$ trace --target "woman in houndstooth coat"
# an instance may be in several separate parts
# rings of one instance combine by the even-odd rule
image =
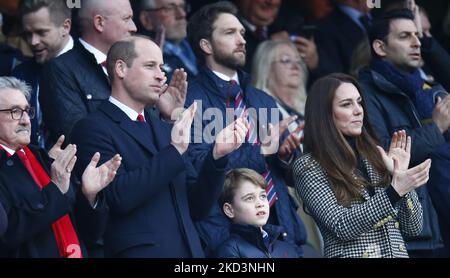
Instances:
[[[422,208],[414,190],[427,182],[431,161],[429,160],[413,168],[408,169],[411,145],[411,138],[403,131],[394,132],[391,145],[387,153],[377,145],[374,133],[369,124],[359,85],[355,79],[345,74],[332,74],[318,80],[311,89],[306,102],[304,138],[305,154],[294,163],[293,169],[296,189],[303,200],[307,209],[311,213],[318,225],[324,240],[324,256],[329,257],[408,257],[403,237],[418,235],[422,228]]]

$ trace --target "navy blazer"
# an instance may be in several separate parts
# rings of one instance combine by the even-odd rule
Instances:
[[[186,161],[171,143],[171,126],[146,112],[145,117],[148,125],[131,120],[121,109],[106,100],[96,112],[92,113],[76,125],[71,137],[78,148],[78,155],[82,170],[97,150],[101,153],[101,160],[106,161],[118,153],[122,156],[122,163],[115,179],[105,190],[106,199],[110,209],[108,224],[104,235],[105,255],[110,257],[204,257],[198,236],[192,221],[204,218],[215,200],[219,197],[224,181],[224,167],[227,161],[226,157],[216,161],[212,159],[212,149],[198,177],[192,165]]]
[[[29,173],[17,154],[8,157],[5,151],[0,151],[0,202],[4,207],[8,220],[8,226],[6,231],[0,238],[0,257],[45,258],[56,258],[60,256],[51,224],[63,216],[69,213],[78,235],[82,250],[83,256],[87,256],[82,239],[95,240],[101,230],[102,220],[108,212],[103,200],[99,202],[97,207],[94,211],[87,201],[73,183],[66,194],[62,194],[55,184],[51,183],[41,190]],[[48,174],[51,160],[43,149],[39,150],[29,146]],[[76,227],[77,219],[80,226]],[[76,206],[74,211],[75,201]]]
[[[79,41],[75,39],[75,44],[73,49],[51,60],[44,68],[42,74],[40,94],[39,100],[41,105],[43,115],[43,119],[49,132],[50,140],[49,145],[57,140],[59,136],[63,134],[67,137],[70,133],[75,123],[97,108],[103,100],[108,99],[110,94],[110,87],[108,79],[103,70],[101,65],[97,64],[95,57],[83,47]]]

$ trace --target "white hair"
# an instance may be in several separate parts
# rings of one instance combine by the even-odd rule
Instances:
[[[14,77],[0,76],[0,92],[1,92],[6,89],[12,89],[19,90],[24,95],[28,102],[29,100],[30,102],[31,92],[31,87],[25,83],[25,82]]]

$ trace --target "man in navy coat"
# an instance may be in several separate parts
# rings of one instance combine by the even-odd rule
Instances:
[[[99,150],[105,160],[118,153],[124,158],[115,180],[105,192],[106,199],[110,209],[108,223],[104,236],[105,256],[113,257],[203,257],[203,251],[193,221],[206,217],[210,207],[220,194],[223,185],[227,154],[237,149],[244,140],[247,127],[245,120],[239,119],[224,129],[216,143],[212,146],[198,175],[191,164],[186,161],[184,154],[189,146],[190,130],[196,108],[196,103],[183,113],[171,114],[183,107],[187,88],[186,73],[182,70],[176,70],[169,85],[165,85],[166,79],[161,69],[163,62],[162,53],[158,46],[146,37],[137,36],[120,41],[113,45],[108,54],[108,73],[111,79],[111,97],[101,105],[98,110],[82,120],[75,126],[71,137],[80,149],[79,159],[83,168],[94,151]],[[156,105],[162,116],[169,120],[171,115],[178,119],[172,126],[167,120],[162,120],[148,113],[143,109],[150,105]]]

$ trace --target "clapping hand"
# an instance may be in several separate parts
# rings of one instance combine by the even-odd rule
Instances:
[[[163,93],[161,94],[158,102],[157,103],[157,107],[164,119],[171,120],[172,113],[175,109],[184,107],[187,91],[187,73],[182,69],[176,69],[173,74],[171,80],[169,84],[165,84],[162,88]]]
[[[384,149],[379,146],[377,148],[381,155],[384,163],[389,172],[392,174],[394,173],[394,159],[396,159],[398,163],[398,170],[407,170],[409,165],[410,160],[411,144],[411,137],[406,135],[406,131],[403,130],[396,132],[392,135],[391,143],[387,154]]]
[[[244,118],[239,118],[229,125],[220,131],[216,137],[215,143],[213,151],[213,156],[215,160],[216,160],[232,152],[240,147],[245,141],[246,135],[249,128],[249,124],[245,116]]]
[[[299,147],[303,139],[303,138],[298,135],[300,132],[304,127],[304,123],[300,124],[302,125],[298,125],[298,127],[292,132],[288,136],[280,147],[278,152],[279,158],[285,161],[288,161],[291,156],[295,150]]]
[[[291,123],[297,119],[297,116],[291,116],[281,121],[277,124],[274,127],[273,125],[269,123],[269,126],[267,136],[262,140],[261,145],[261,153],[266,156],[277,153],[279,150],[279,144],[280,136],[287,128]]]
[[[82,191],[83,193],[93,207],[97,194],[103,189],[110,183],[111,183],[115,176],[119,167],[120,167],[122,158],[117,154],[108,161],[98,167],[97,166],[100,159],[100,153],[96,152],[92,158],[90,162],[84,171],[82,177]]]
[[[171,144],[177,149],[180,154],[183,154],[188,148],[190,142],[191,132],[191,127],[197,108],[197,104],[195,101],[190,107],[180,114],[178,119],[175,123],[172,129],[171,134]]]
[[[76,154],[77,150],[76,145],[69,144],[64,150],[60,149],[58,150],[59,154],[51,165],[51,179],[54,184],[58,187],[64,195],[68,190],[70,185],[70,181],[71,173],[75,165],[77,159]]]
[[[62,146],[64,142],[65,138],[64,134],[63,136],[62,134],[58,139],[54,146],[50,149],[48,153],[49,157],[55,160],[61,153],[63,151]]]

